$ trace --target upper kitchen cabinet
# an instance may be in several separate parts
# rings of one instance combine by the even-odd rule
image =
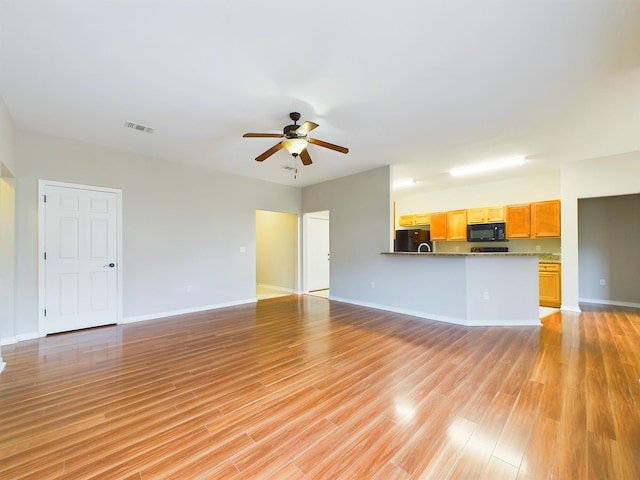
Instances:
[[[399,216],[399,226],[405,227],[409,227],[423,225],[430,225],[430,213],[418,213],[420,214],[403,215]]]
[[[530,204],[523,204],[521,205],[510,205],[506,207],[506,237],[509,239],[524,238],[531,238],[531,208]]]
[[[467,209],[467,224],[486,223],[505,222],[505,206],[496,206],[492,207],[486,207]]]
[[[409,227],[414,225],[414,215],[400,215],[398,220],[399,226],[404,227]]]
[[[431,214],[429,213],[420,213],[414,215],[415,219],[415,225],[428,225],[430,224],[430,220]]]
[[[531,203],[531,212],[532,238],[555,237],[560,237],[560,200],[552,200],[548,201]]]
[[[430,237],[431,241],[438,240],[447,240],[447,212],[440,212],[436,213],[431,213],[430,218]]]
[[[456,210],[446,212],[447,218],[447,240],[459,240],[466,241],[467,237],[467,210]]]

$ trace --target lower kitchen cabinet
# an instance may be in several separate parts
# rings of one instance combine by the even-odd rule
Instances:
[[[556,263],[539,263],[539,302],[541,306],[560,308],[561,304],[561,273],[560,264]]]

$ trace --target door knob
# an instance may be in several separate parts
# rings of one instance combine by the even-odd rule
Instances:
[[[103,268],[110,267],[108,268],[112,268],[115,267],[115,263],[109,263],[109,264],[104,266]]]

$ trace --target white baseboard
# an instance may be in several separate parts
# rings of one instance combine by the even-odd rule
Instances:
[[[604,305],[619,306],[623,307],[640,308],[640,303],[630,302],[617,301],[613,300],[593,299],[587,298],[579,298],[579,301],[583,303],[599,304]]]
[[[514,321],[504,320],[499,323],[482,320],[468,320],[460,318],[428,313],[421,311],[393,307],[365,302],[361,302],[343,298],[330,296],[329,299],[345,303],[397,313],[417,317],[423,319],[470,327],[477,326],[540,326],[540,318],[536,318],[531,320],[520,320]]]
[[[393,307],[366,302],[356,301],[339,297],[330,296],[329,299],[335,301],[381,310],[412,316],[425,319],[467,326],[467,322],[466,320],[454,317],[450,317],[439,315],[432,315],[424,312],[401,308]]]
[[[573,306],[562,304],[560,307],[561,311],[568,311],[577,313],[581,313],[581,310],[579,306]]]
[[[35,339],[42,337],[38,332],[33,332],[25,334],[20,334],[10,337],[6,337],[0,338],[0,345],[8,345],[17,343],[23,341]]]
[[[284,287],[273,285],[265,284],[261,284],[259,283],[255,286],[279,292],[291,294],[295,294],[297,290]]]
[[[17,337],[13,336],[14,337],[4,337],[0,338],[0,346],[4,345],[8,345],[18,343],[18,341]]]
[[[202,312],[203,311],[211,310],[257,302],[256,298],[252,298],[248,299],[211,305],[202,306],[193,308],[176,310],[164,312],[159,312],[151,314],[145,315],[126,317],[119,323],[126,324],[169,317],[179,315]]]

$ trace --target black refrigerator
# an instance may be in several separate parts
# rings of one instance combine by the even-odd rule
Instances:
[[[427,243],[429,248],[422,246],[421,252],[432,251],[432,243],[430,240],[430,231],[422,229],[408,229],[406,230],[396,230],[396,237],[394,243],[394,251],[399,252],[413,252],[417,251],[420,244]]]

